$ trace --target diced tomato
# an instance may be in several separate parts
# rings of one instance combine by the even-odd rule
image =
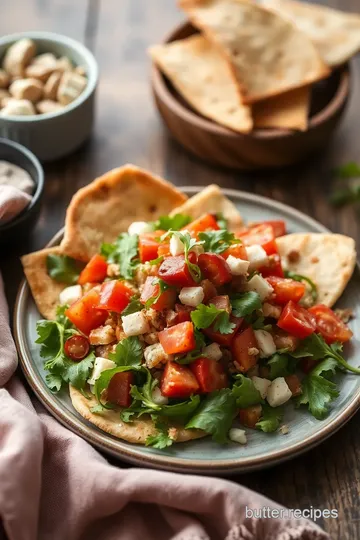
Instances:
[[[74,335],[67,339],[64,345],[65,354],[70,358],[75,361],[79,361],[86,357],[89,352],[90,346],[88,339],[86,337],[79,334],[80,335]]]
[[[289,301],[284,308],[280,318],[277,323],[278,327],[301,339],[303,339],[312,334],[316,329],[316,320],[313,314],[312,314],[307,310],[292,301]]]
[[[168,243],[163,243],[158,246],[157,256],[160,257],[167,257],[171,256],[170,249],[170,244]]]
[[[100,295],[98,291],[92,289],[80,299],[70,306],[65,312],[65,314],[78,329],[85,334],[88,335],[92,329],[96,328],[104,323],[108,316],[107,312],[98,308],[100,299]]]
[[[252,327],[248,327],[243,331],[237,334],[234,339],[232,343],[231,350],[234,362],[235,362],[239,365],[242,372],[246,372],[257,363],[258,355],[254,354],[250,354],[252,348],[257,348],[257,343],[255,335]]]
[[[161,382],[161,392],[164,396],[172,398],[187,398],[199,390],[199,385],[195,376],[189,368],[174,362],[170,361],[166,364]]]
[[[262,246],[268,255],[270,255],[278,252],[277,244],[276,244],[274,231],[271,225],[264,223],[262,224],[256,225],[236,234],[244,242],[245,246],[249,246],[257,244]]]
[[[255,429],[256,425],[260,420],[262,412],[262,408],[260,404],[243,409],[240,409],[239,412],[240,423],[247,427]]]
[[[192,277],[185,261],[184,255],[174,256],[168,257],[162,262],[158,271],[158,276],[164,281],[170,285],[178,287],[185,287],[197,285],[195,281]],[[189,252],[189,259],[192,263],[196,257],[195,253]]]
[[[313,314],[316,320],[316,331],[321,334],[327,343],[331,344],[337,341],[344,343],[350,340],[353,335],[352,331],[348,327],[330,308],[322,304],[310,307],[308,311]]]
[[[275,302],[279,304],[285,304],[290,301],[299,302],[303,296],[306,290],[305,285],[301,282],[296,281],[291,279],[274,276],[270,276],[266,278],[266,279],[271,286],[273,287],[275,296]]]
[[[253,223],[252,226],[265,225],[270,225],[273,229],[275,237],[285,236],[286,232],[286,226],[285,221],[281,220],[269,220],[259,223]]]
[[[103,284],[100,291],[100,299],[98,308],[119,313],[121,313],[129,303],[133,292],[124,282],[117,280],[111,280],[113,281],[108,281]]]
[[[118,405],[122,407],[129,407],[131,403],[131,396],[130,394],[131,386],[134,382],[134,376],[133,372],[129,371],[125,371],[123,372],[117,373],[111,378],[110,382],[106,391],[106,396],[107,400]]]
[[[151,260],[158,258],[158,250],[160,243],[160,238],[165,232],[161,230],[157,230],[149,233],[144,233],[139,236],[139,253],[141,264]]]
[[[284,272],[282,266],[281,259],[280,255],[276,253],[277,254],[270,255],[268,259],[268,265],[260,268],[258,270],[261,275],[266,278],[266,277],[271,276],[284,277]]]
[[[204,253],[199,255],[198,260],[198,264],[202,273],[205,278],[210,280],[216,287],[223,285],[231,281],[232,277],[230,270],[223,257],[214,253]]]
[[[214,215],[210,214],[205,214],[184,227],[183,229],[189,232],[192,236],[197,237],[198,233],[209,230],[219,230],[220,228],[218,224]]]
[[[173,308],[176,300],[176,293],[175,289],[169,288],[160,294],[158,300],[151,305],[151,308],[160,311]],[[156,277],[152,276],[147,276],[140,298],[140,302],[144,304],[149,300],[158,296],[160,286],[158,282]]]
[[[243,244],[239,243],[240,244],[235,244],[231,246],[223,252],[221,254],[222,257],[226,259],[230,254],[234,257],[239,258],[243,260],[248,260],[246,249],[246,248]]]
[[[175,311],[177,315],[176,322],[176,324],[183,323],[181,322],[191,321],[191,315],[190,317],[191,311],[195,310],[194,309],[193,307],[187,306],[180,304],[175,304]]]
[[[300,366],[302,371],[306,374],[307,374],[320,362],[317,360],[315,360],[310,357],[307,357],[300,359]]]
[[[98,283],[104,281],[107,275],[107,269],[108,265],[104,257],[98,254],[92,257],[80,274],[78,280],[78,284],[83,285],[89,282],[94,282]]]
[[[158,333],[159,340],[166,354],[180,354],[188,352],[194,349],[196,345],[195,340],[194,327],[192,323],[193,322],[185,321],[162,331]]]
[[[234,337],[241,326],[242,322],[243,322],[243,318],[235,317],[231,315],[229,320],[236,325],[235,326],[231,333],[227,334],[221,334],[220,332],[213,329],[213,325],[203,330],[203,332],[208,338],[222,346],[227,347],[231,347]]]
[[[215,305],[214,306],[218,309],[227,311],[230,315],[231,311],[231,308],[230,299],[228,295],[221,295],[213,297],[209,300],[209,304]]]
[[[220,389],[228,387],[228,379],[221,363],[209,358],[199,358],[190,365],[190,368],[194,374],[200,386],[200,392],[207,393]]]
[[[205,303],[206,304],[209,300],[217,295],[217,290],[211,281],[207,279],[205,279],[200,282],[200,286],[202,287],[204,292],[204,296],[203,303]]]
[[[292,375],[285,376],[285,380],[293,396],[297,396],[301,394],[302,393],[302,389],[301,382],[299,378],[296,374],[290,374]]]

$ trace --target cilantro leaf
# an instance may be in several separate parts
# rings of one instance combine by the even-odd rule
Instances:
[[[257,404],[262,402],[261,396],[259,392],[255,387],[253,381],[249,378],[241,374],[237,374],[235,377],[235,382],[232,388],[233,395],[236,399],[236,403],[237,407],[242,408],[246,408]]]
[[[63,381],[62,377],[58,374],[54,373],[47,373],[45,379],[47,385],[51,391],[55,393],[60,391],[61,387],[62,387]]]
[[[340,207],[349,204],[358,202],[360,199],[360,185],[358,182],[347,187],[336,190],[331,194],[330,199],[331,204],[335,206]]]
[[[242,293],[238,293],[230,297],[230,301],[232,306],[232,313],[237,317],[244,317],[251,314],[262,307],[262,303],[259,294],[253,291]]]
[[[340,178],[345,179],[360,177],[360,167],[357,163],[352,161],[345,164],[336,168],[333,172],[336,176]]]
[[[74,259],[65,255],[59,255],[49,254],[46,259],[47,272],[52,279],[58,282],[64,283],[68,285],[76,284],[81,271],[84,266],[79,263]]]
[[[146,301],[145,306],[147,309],[149,308],[158,301],[163,292],[171,288],[166,282],[161,279],[157,277],[154,277],[152,284],[153,286],[158,285],[159,285],[158,293],[155,297],[151,297]]]
[[[84,389],[86,383],[89,378],[94,364],[95,358],[94,352],[90,352],[89,355],[82,360],[78,362],[67,361],[66,366],[62,373],[62,377],[64,381],[68,382],[76,388],[80,390]]]
[[[228,334],[232,332],[236,325],[230,321],[229,313],[225,310],[216,308],[215,304],[211,304],[208,306],[203,304],[199,304],[196,309],[191,312],[191,317],[192,321],[197,329],[202,329],[207,328],[213,324],[214,331],[218,331],[222,334]]]
[[[135,267],[139,264],[138,255],[138,235],[130,235],[126,233],[121,233],[113,244],[103,244],[101,248],[101,254],[104,255],[109,263],[115,263],[119,265],[120,271],[120,275],[126,279],[132,279]]]
[[[131,336],[120,341],[117,345],[114,353],[109,353],[109,359],[116,363],[119,366],[140,366],[143,355],[143,350],[139,338],[136,336]]]
[[[145,368],[147,373],[147,377],[146,381],[142,387],[132,386],[130,393],[133,398],[140,403],[141,407],[146,409],[146,412],[153,411],[161,411],[161,406],[153,401],[152,395],[153,391],[158,385],[158,380],[152,377],[150,371]]]
[[[231,389],[227,388],[221,390],[215,391],[207,395],[196,411],[194,415],[187,423],[185,427],[187,429],[195,428],[200,429],[212,435],[213,440],[221,444],[228,442],[228,432],[232,424],[233,419],[236,413],[236,402]]]
[[[268,360],[266,365],[269,367],[269,374],[268,379],[273,380],[279,377],[284,377],[293,373],[295,369],[296,361],[294,358],[292,358],[286,354],[282,354],[277,352]]]
[[[218,254],[222,253],[232,245],[240,243],[242,240],[235,238],[234,234],[230,232],[225,229],[219,229],[221,230],[216,230],[204,232],[200,232],[198,236],[203,243],[204,250],[207,252],[212,252]]]
[[[222,229],[228,229],[228,224],[227,220],[224,216],[222,212],[218,212],[217,214],[216,212],[216,219],[217,223],[221,230]]]
[[[145,445],[147,446],[151,446],[158,449],[164,449],[172,445],[174,441],[170,437],[168,433],[168,425],[156,419],[155,426],[158,430],[155,435],[149,435],[146,440]]]
[[[129,304],[128,305],[121,313],[122,316],[126,316],[142,310],[143,308],[143,306],[138,298],[132,298]]]
[[[171,405],[166,405],[162,406],[161,410],[158,415],[169,417],[188,417],[194,413],[199,406],[200,402],[200,395],[192,395],[189,400],[181,402]]]
[[[99,414],[103,413],[106,409],[100,404],[98,404],[90,408],[90,412],[92,412],[94,414]]]
[[[184,246],[184,255],[186,264],[190,273],[195,282],[200,282],[201,278],[201,271],[198,265],[190,262],[189,257],[189,253],[193,248],[197,246],[201,246],[203,242],[192,238],[190,234],[186,232],[175,231],[171,229],[161,237],[161,241],[168,237],[177,236]]]
[[[262,414],[259,422],[256,423],[256,428],[268,433],[276,431],[279,427],[283,417],[283,407],[277,407],[273,408],[267,404],[262,404]]]
[[[308,286],[310,290],[310,294],[313,302],[314,304],[317,300],[318,296],[317,286],[311,279],[306,276],[301,275],[295,273],[291,271],[285,270],[284,273],[286,278],[289,278],[295,281],[301,282],[305,281]]]
[[[162,216],[158,218],[158,220],[153,223],[154,230],[163,230],[167,231],[171,229],[177,231],[181,229],[191,222],[192,220],[190,216],[182,214],[176,214],[173,216]]]
[[[303,405],[308,405],[308,408],[315,418],[321,420],[328,414],[329,408],[329,403],[339,395],[339,393],[336,388],[336,384],[321,376],[313,374],[310,374],[304,378],[302,382],[302,394],[296,399],[297,406]]]

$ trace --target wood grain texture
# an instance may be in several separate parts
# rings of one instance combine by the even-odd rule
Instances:
[[[93,51],[99,63],[100,75],[96,126],[92,139],[74,155],[45,167],[46,177],[45,201],[39,222],[30,237],[1,255],[0,262],[9,303],[13,306],[15,296],[22,274],[18,255],[43,247],[62,225],[69,200],[76,190],[107,170],[127,162],[148,168],[179,185],[207,185],[214,182],[224,187],[244,189],[287,203],[317,219],[332,230],[353,236],[358,242],[360,238],[359,214],[355,208],[333,209],[327,201],[333,182],[331,171],[333,167],[350,160],[359,160],[360,146],[358,128],[360,124],[359,59],[353,61],[353,94],[343,123],[329,147],[324,151],[301,165],[275,172],[239,173],[208,166],[189,154],[172,139],[162,125],[153,104],[149,82],[150,62],[145,51],[149,45],[160,41],[183,17],[175,7],[175,0],[76,0],[13,0],[1,4],[0,34],[35,28],[67,34],[87,44]],[[291,508],[338,508],[340,519],[329,519],[319,522],[335,539],[352,540],[360,537],[360,470],[358,465],[360,458],[360,434],[357,415],[337,434],[311,452],[273,469],[232,478]],[[320,3],[360,13],[359,0],[324,0]]]

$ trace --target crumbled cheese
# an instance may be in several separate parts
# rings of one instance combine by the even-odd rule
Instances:
[[[234,255],[229,255],[226,260],[227,263],[230,269],[232,275],[246,275],[249,268],[250,262],[233,256]]]
[[[263,277],[256,273],[246,284],[246,289],[249,291],[254,291],[258,293],[260,297],[261,301],[263,301],[271,295],[273,291],[273,289],[267,281]]]
[[[70,305],[81,298],[82,296],[82,290],[81,285],[74,285],[72,286],[67,287],[60,293],[59,297],[59,301],[61,305]]]
[[[262,307],[262,309],[264,317],[268,317],[276,319],[279,319],[281,315],[282,311],[282,310],[281,306],[275,305],[265,302]]]
[[[265,399],[269,388],[271,384],[271,381],[265,378],[261,378],[257,376],[252,376],[251,379],[255,387],[259,392],[261,396],[262,399]]]
[[[272,335],[268,332],[260,329],[261,330],[255,330],[254,332],[257,342],[260,353],[260,358],[266,358],[270,356],[276,352],[276,346],[273,339]]]
[[[127,337],[128,336],[134,336],[139,335],[150,332],[150,327],[148,322],[143,312],[141,311],[122,317],[122,321],[123,329]]]
[[[154,368],[156,366],[161,363],[165,363],[168,361],[173,359],[173,356],[166,353],[160,343],[156,343],[149,346],[144,349],[144,354],[146,366],[150,369]]]
[[[100,376],[103,371],[114,368],[116,367],[116,363],[106,358],[101,357],[97,357],[95,360],[93,370],[91,376],[87,381],[90,385],[94,385],[96,381]]]
[[[237,428],[234,428],[230,429],[228,434],[231,441],[241,444],[246,444],[247,442],[246,432],[244,430]]]
[[[271,407],[276,407],[281,405],[288,401],[292,397],[292,393],[285,380],[284,377],[279,377],[274,379],[269,387],[266,398],[268,402]]]
[[[183,243],[177,235],[173,235],[170,239],[170,245],[169,243],[170,252],[172,256],[176,256],[181,254],[184,253],[185,248]]]
[[[249,270],[250,272],[268,264],[268,256],[264,249],[258,244],[246,247],[246,250],[249,263]]]
[[[197,307],[200,303],[201,304],[204,298],[204,291],[202,287],[183,287],[180,292],[179,297],[180,302],[185,305],[193,307]]]
[[[156,386],[152,392],[152,399],[155,404],[160,405],[167,405],[168,403],[168,399],[167,397],[162,395],[160,388]]]
[[[202,353],[205,357],[216,361],[220,360],[223,355],[223,354],[218,343],[213,343],[203,348]]]
[[[128,233],[131,235],[138,235],[146,233],[152,232],[152,227],[149,223],[141,221],[137,221],[139,222],[134,222],[130,225],[128,229]]]

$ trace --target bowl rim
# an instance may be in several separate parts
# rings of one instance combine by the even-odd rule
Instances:
[[[33,39],[36,43],[36,40],[45,40],[64,45],[78,52],[85,60],[89,66],[87,75],[88,83],[84,91],[72,102],[64,107],[64,110],[39,115],[17,116],[0,116],[1,121],[5,121],[11,123],[18,123],[39,122],[66,115],[79,106],[94,92],[98,82],[98,65],[94,56],[90,50],[81,43],[65,35],[53,32],[39,31],[28,31],[10,34],[0,37],[0,48],[9,45],[14,42],[24,38]]]
[[[40,199],[44,189],[44,171],[38,158],[28,149],[24,146],[16,142],[4,138],[0,138],[0,150],[2,145],[8,146],[12,148],[18,153],[23,155],[27,160],[31,162],[35,169],[37,178],[36,181],[36,189],[28,206],[16,216],[8,222],[4,224],[0,224],[0,234],[5,231],[6,231],[19,224],[27,219],[28,214]]]
[[[339,72],[339,83],[334,95],[327,105],[309,119],[308,126],[305,131],[277,128],[259,129],[255,129],[248,133],[237,132],[223,126],[203,116],[192,109],[182,104],[168,88],[165,80],[165,76],[157,65],[152,60],[151,79],[154,96],[164,102],[166,106],[170,109],[185,122],[193,125],[198,129],[210,132],[216,135],[235,139],[242,138],[267,139],[286,138],[284,137],[304,135],[314,130],[335,115],[338,110],[344,105],[350,92],[350,80],[351,74],[350,63],[348,62],[336,68]],[[183,21],[167,34],[161,43],[166,44],[176,40],[179,33],[188,27],[198,31],[189,21]]]

